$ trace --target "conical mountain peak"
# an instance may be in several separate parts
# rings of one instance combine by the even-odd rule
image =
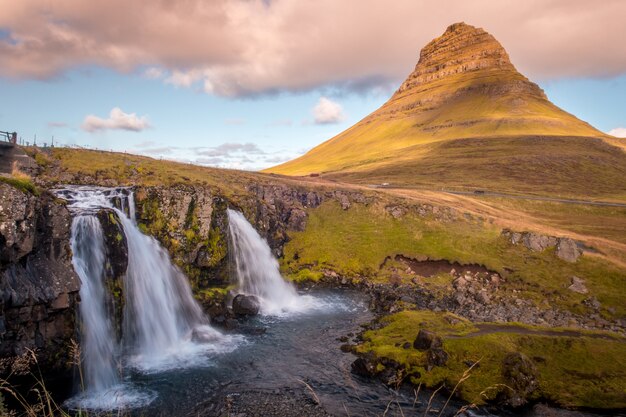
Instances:
[[[350,128],[316,147],[301,157],[266,171],[291,175],[317,173],[369,183],[373,181],[413,184],[418,180],[423,183],[448,175],[465,184],[469,176],[480,173],[483,165],[507,159],[501,155],[541,155],[553,161],[563,161],[572,142],[591,148],[601,142],[570,138],[605,138],[604,134],[551,103],[539,86],[517,71],[503,46],[485,30],[463,23],[454,23],[422,49],[416,66],[392,97],[378,109]],[[505,162],[501,166],[535,166],[536,160]],[[476,157],[490,152],[498,157],[482,160]],[[598,145],[596,150],[601,153],[603,148]],[[517,176],[525,179],[527,172]],[[548,143],[542,138],[552,138]]]
[[[414,70],[397,92],[402,92],[414,86],[438,80],[451,75],[481,70],[495,69],[509,71],[516,71],[510,60],[506,51],[494,37],[482,29],[461,22],[450,25],[443,34],[429,43],[421,50],[419,60]]]

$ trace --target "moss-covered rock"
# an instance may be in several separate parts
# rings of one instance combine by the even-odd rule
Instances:
[[[618,409],[626,406],[626,339],[609,332],[580,331],[569,329],[553,329],[515,324],[474,324],[455,315],[421,310],[400,312],[383,318],[375,330],[366,331],[363,335],[364,343],[356,348],[358,352],[380,364],[384,358],[400,363],[410,382],[436,388],[442,385],[451,390],[467,371],[471,375],[458,387],[457,394],[464,400],[476,403],[497,403],[516,407],[532,401],[545,400],[563,407]],[[443,348],[449,359],[441,366],[429,366],[429,350],[406,349],[406,345],[411,343],[422,330],[433,332],[443,338]]]

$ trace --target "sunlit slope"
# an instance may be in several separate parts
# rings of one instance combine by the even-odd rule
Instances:
[[[517,71],[511,63],[505,50],[492,36],[482,30],[463,24],[455,24],[424,48],[416,68],[387,103],[352,127],[308,152],[303,156],[266,171],[288,175],[304,175],[320,173],[362,182],[400,182],[405,185],[446,182],[451,177],[464,177],[463,185],[471,186],[483,183],[488,179],[480,175],[495,175],[482,165],[491,164],[493,169],[510,163],[529,164],[527,175],[551,175],[550,169],[567,170],[552,177],[568,177],[576,184],[584,180],[584,175],[595,175],[600,182],[608,176],[608,194],[625,194],[622,166],[626,166],[626,155],[619,139],[611,138],[551,103],[540,88]],[[433,159],[445,169],[452,171],[443,176],[428,178]],[[524,174],[507,177],[509,169],[494,174],[511,183],[524,180]],[[452,153],[445,143],[455,141],[453,148],[461,148]],[[533,180],[534,186],[541,182],[539,177]],[[517,166],[520,172],[524,172],[524,166]],[[472,138],[464,143],[457,140]]]
[[[315,172],[370,169],[390,157],[397,157],[397,151],[420,145],[427,145],[435,142],[459,138],[517,136],[523,135],[564,136],[605,136],[590,125],[565,112],[547,100],[522,94],[515,97],[486,95],[482,90],[472,91],[449,100],[442,106],[415,112],[390,109],[408,107],[412,101],[420,101],[423,94],[432,94],[434,89],[441,93],[474,84],[483,88],[501,83],[503,78],[513,80],[522,76],[518,74],[501,74],[485,75],[475,74],[476,78],[459,75],[439,82],[424,92],[416,92],[395,98],[348,130],[314,148],[304,156],[272,168],[267,171],[289,175],[306,175]],[[428,147],[424,147],[423,152],[427,152]]]

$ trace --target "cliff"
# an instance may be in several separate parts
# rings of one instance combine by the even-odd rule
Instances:
[[[45,193],[38,197],[0,182],[0,311],[0,356],[9,357],[21,355],[29,348],[38,352],[38,358],[42,367],[55,370],[67,370],[70,352],[69,341],[76,338],[76,308],[80,283],[71,263],[70,235],[71,217],[63,203],[56,200],[51,194]]]

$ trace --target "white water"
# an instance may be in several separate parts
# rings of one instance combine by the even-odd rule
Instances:
[[[241,339],[233,336],[225,336],[212,328],[192,294],[187,278],[171,262],[167,254],[154,238],[142,234],[136,225],[133,195],[131,191],[100,188],[75,187],[56,191],[57,195],[68,200],[70,209],[75,215],[72,230],[73,263],[81,280],[82,362],[85,375],[85,391],[69,401],[68,406],[81,408],[110,409],[143,406],[155,398],[154,393],[137,391],[120,381],[118,362],[122,361],[144,372],[154,372],[178,367],[207,365],[206,354],[232,351]],[[103,208],[115,210],[128,243],[128,267],[124,281],[124,294],[123,341],[116,340],[107,308],[107,293],[104,286],[104,268],[106,257],[102,228],[95,214]],[[120,198],[122,211],[114,207],[112,201]],[[125,215],[126,207],[131,218]],[[122,358],[120,352],[126,353]]]
[[[261,305],[261,313],[267,315],[281,315],[285,313],[297,313],[320,307],[318,300],[309,296],[300,296],[293,285],[285,281],[279,272],[279,264],[274,257],[268,244],[258,233],[240,212],[228,208],[230,238],[232,242],[231,252],[238,292],[248,295],[253,295],[259,298]]]
[[[115,337],[106,307],[107,297],[103,283],[104,277],[105,254],[104,239],[100,223],[94,215],[79,215],[73,219],[71,244],[73,255],[72,261],[74,268],[81,280],[80,297],[82,301],[80,305],[80,315],[82,323],[82,348],[81,346],[84,384],[88,389],[96,392],[108,390],[119,383],[119,379],[117,371]]]

